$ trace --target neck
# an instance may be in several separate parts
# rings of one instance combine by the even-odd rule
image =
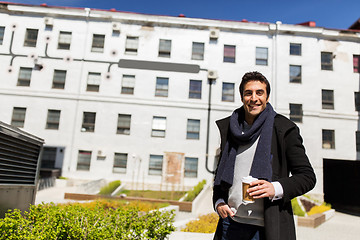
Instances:
[[[244,119],[248,125],[252,125],[255,119],[256,118],[252,116],[245,113],[245,119]]]

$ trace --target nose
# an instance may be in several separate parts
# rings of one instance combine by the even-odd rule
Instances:
[[[250,100],[252,101],[256,101],[257,100],[257,96],[255,92],[253,93],[252,94]]]

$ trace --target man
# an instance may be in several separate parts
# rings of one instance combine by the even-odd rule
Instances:
[[[289,240],[296,239],[291,203],[291,199],[309,191],[314,187],[316,180],[314,172],[306,155],[298,127],[290,120],[274,111],[269,101],[270,85],[266,78],[259,72],[248,72],[243,77],[239,89],[243,106],[235,110],[231,116],[217,121],[221,137],[221,148],[220,159],[215,176],[213,196],[214,207],[220,217],[214,239],[219,240],[230,240],[234,239],[241,240]],[[250,176],[259,180],[252,181],[247,193],[255,199],[254,203],[243,202],[242,195],[242,178]]]

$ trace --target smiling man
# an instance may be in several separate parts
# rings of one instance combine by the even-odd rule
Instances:
[[[269,101],[270,85],[267,79],[260,72],[248,72],[243,77],[239,89],[243,106],[235,110],[232,115],[216,122],[220,131],[221,139],[221,148],[220,159],[215,176],[213,198],[214,207],[220,217],[214,240],[289,240],[296,239],[294,222],[292,214],[291,199],[309,191],[315,186],[316,178],[304,148],[298,127],[290,120],[274,111]],[[242,179],[251,177],[257,179],[252,181],[247,192],[254,200],[251,204],[243,199]]]

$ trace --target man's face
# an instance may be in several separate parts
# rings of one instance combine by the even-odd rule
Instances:
[[[249,82],[245,84],[243,94],[242,101],[244,106],[245,114],[245,119],[248,124],[252,124],[257,115],[259,115],[266,107],[266,105],[268,101],[266,89],[266,84],[256,80],[254,81],[249,81]]]

